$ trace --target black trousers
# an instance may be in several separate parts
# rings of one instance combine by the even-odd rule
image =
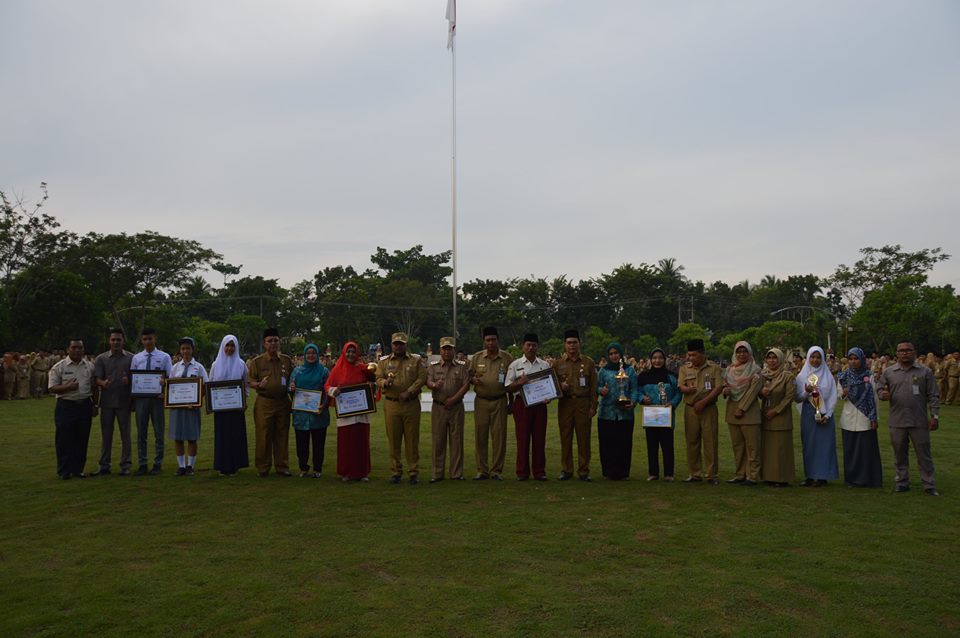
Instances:
[[[92,402],[88,399],[77,401],[58,399],[55,408],[55,445],[57,460],[57,472],[60,476],[82,473],[86,462],[88,444],[92,421]]]
[[[665,477],[674,475],[674,432],[673,428],[644,427],[647,446],[648,460],[648,472],[650,476],[659,476],[660,469],[659,462],[659,452],[662,448],[664,471]]]
[[[322,472],[322,467],[324,459],[326,434],[327,428],[322,429],[302,430],[295,430],[296,447],[300,471],[309,471],[310,449],[311,441],[313,448],[313,467],[315,472]]]

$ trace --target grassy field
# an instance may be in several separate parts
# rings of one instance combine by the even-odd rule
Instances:
[[[62,482],[55,479],[51,399],[0,403],[0,485],[7,505],[0,530],[0,636],[272,636],[745,636],[958,635],[960,628],[958,464],[960,408],[944,407],[941,430],[933,436],[941,499],[924,496],[915,470],[913,492],[893,495],[891,454],[886,427],[880,431],[886,481],[883,490],[852,490],[835,481],[826,490],[646,483],[646,451],[641,432],[635,436],[633,481],[558,482],[559,445],[552,413],[548,439],[549,482],[454,482],[387,485],[385,434],[379,417],[372,428],[374,472],[368,484],[342,484],[335,478],[335,433],[330,431],[323,479],[258,479],[252,468],[225,479],[212,472],[212,420],[205,417],[196,477],[177,478],[170,450],[163,474],[156,477],[101,477]],[[731,476],[732,454],[725,426],[721,426],[721,479]],[[429,466],[429,416],[422,420],[421,466]],[[95,419],[87,468],[94,471],[100,443],[99,426]],[[467,415],[467,471],[473,470],[472,415]],[[594,432],[593,477],[601,475]],[[508,468],[516,451],[510,422]],[[682,450],[676,475],[686,475]],[[115,437],[114,470],[119,458],[119,437]]]

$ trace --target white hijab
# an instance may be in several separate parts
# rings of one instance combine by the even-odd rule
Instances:
[[[826,364],[826,360],[823,349],[818,346],[813,346],[808,349],[805,362],[795,381],[797,398],[804,395],[808,376],[813,373],[819,377],[818,388],[819,386],[821,404],[820,411],[828,417],[833,416],[837,400],[837,392],[836,383],[832,374]],[[820,367],[813,367],[810,363],[810,357],[813,352],[819,352],[821,359]],[[798,403],[796,408],[802,413],[802,403]]]
[[[210,379],[211,381],[240,380],[246,379],[247,374],[247,370],[246,366],[241,359],[239,353],[240,349],[238,339],[233,335],[228,334],[224,336],[221,342],[217,357],[212,365]],[[224,351],[225,345],[232,341],[235,345],[235,350],[233,355],[227,356]]]

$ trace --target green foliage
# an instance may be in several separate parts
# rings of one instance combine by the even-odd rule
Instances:
[[[653,349],[662,346],[660,346],[657,338],[649,334],[645,334],[632,341],[631,346],[633,350],[629,353],[639,357],[646,358]]]
[[[596,361],[607,355],[607,348],[610,343],[618,340],[612,335],[608,333],[598,326],[589,326],[583,333],[581,347],[582,352]]]
[[[262,332],[267,327],[267,323],[257,315],[236,314],[228,317],[225,323],[227,333],[235,335],[238,339],[241,355],[245,358],[261,353],[262,337]]]
[[[923,284],[925,276],[915,275],[894,281],[878,289],[868,292],[850,322],[853,329],[850,337],[874,350],[892,352],[898,339],[912,339],[921,351],[933,350],[939,352],[949,349],[950,343],[946,342],[945,335],[956,337],[956,325],[952,323],[960,313],[960,303],[950,286],[932,287]]]
[[[899,281],[910,281],[917,285],[925,284],[928,272],[938,263],[951,258],[940,247],[911,252],[903,251],[900,244],[883,246],[879,248],[866,247],[859,250],[863,256],[851,267],[840,264],[832,276],[826,281],[847,304],[849,308],[855,311],[870,291],[877,290]]]
[[[686,323],[680,325],[673,332],[668,341],[670,352],[676,354],[685,354],[687,351],[687,342],[692,339],[703,339],[707,348],[711,348],[711,339],[705,327],[695,323]]]

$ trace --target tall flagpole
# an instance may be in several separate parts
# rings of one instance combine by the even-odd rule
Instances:
[[[456,134],[456,55],[455,44],[456,22],[456,0],[448,0],[446,18],[449,22],[448,31],[448,47],[451,51],[451,69],[452,89],[451,112],[451,201],[452,235],[452,320],[453,339],[458,340],[457,319],[457,293],[458,289],[457,278],[457,193]]]

